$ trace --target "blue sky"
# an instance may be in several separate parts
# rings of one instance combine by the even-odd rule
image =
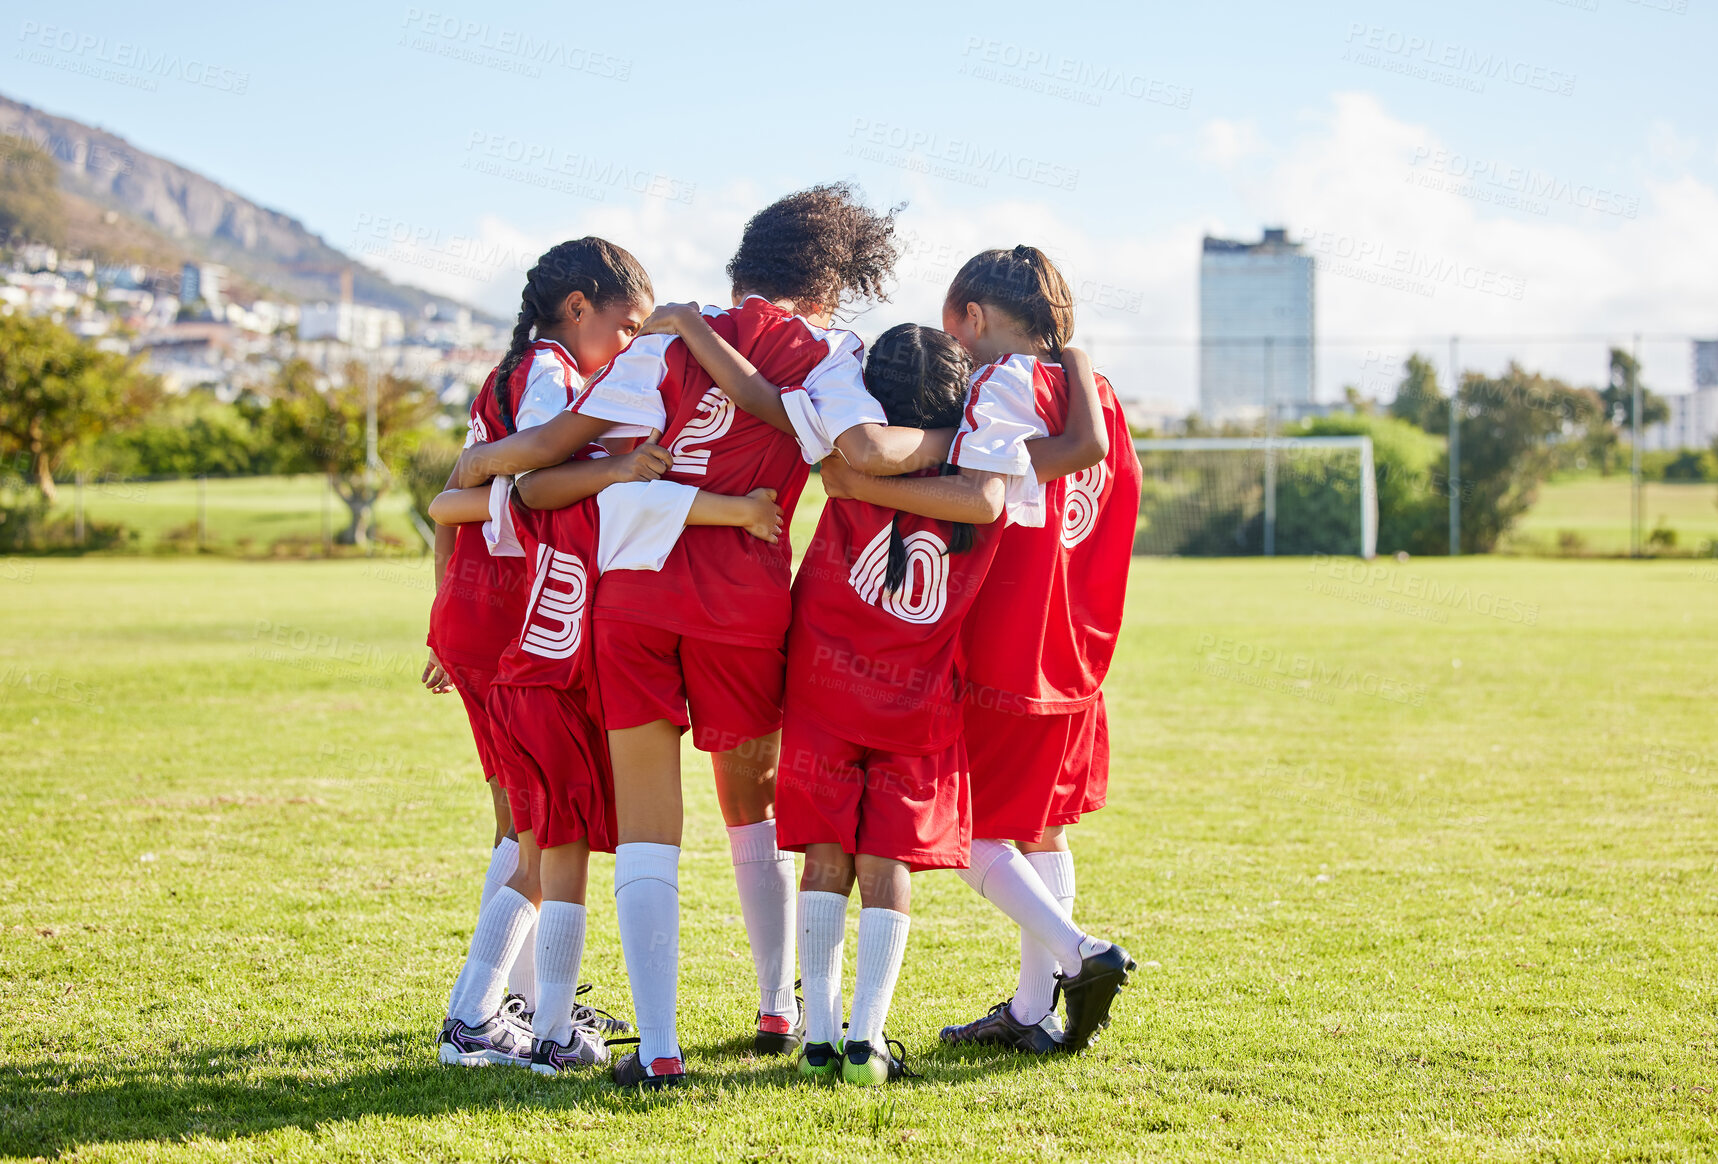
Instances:
[[[600,232],[641,255],[665,298],[721,298],[721,268],[747,214],[779,194],[820,180],[854,178],[875,202],[908,202],[901,226],[910,246],[895,301],[855,321],[864,333],[904,318],[933,319],[942,285],[973,249],[1031,240],[1057,255],[1084,294],[1081,330],[1124,394],[1184,407],[1193,400],[1193,349],[1165,341],[1194,336],[1198,236],[1205,231],[1251,237],[1267,221],[1320,242],[1320,333],[1337,341],[1321,357],[1320,392],[1384,391],[1415,336],[1718,333],[1718,88],[1713,0],[1513,0],[1506,4],[864,5],[861,10],[665,4],[642,23],[628,6],[424,4],[254,6],[39,4],[12,5],[4,92],[44,108],[99,124],[293,216],[392,275],[510,312],[529,256],[561,238]],[[1511,354],[1584,382],[1601,374],[1603,344],[1464,344],[1471,366],[1494,366]],[[1688,385],[1686,343],[1647,343],[1649,381],[1672,390]],[[137,51],[178,63],[139,69]]]

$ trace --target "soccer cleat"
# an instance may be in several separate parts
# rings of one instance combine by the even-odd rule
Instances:
[[[632,1051],[614,1061],[611,1070],[613,1081],[620,1087],[660,1090],[685,1085],[684,1057],[658,1058],[647,1065],[642,1062],[638,1051]],[[609,1045],[639,1042],[636,1038],[609,1040]]]
[[[1024,1024],[1012,1016],[1010,999],[993,1006],[985,1015],[966,1024],[944,1027],[939,1036],[944,1043],[997,1045],[1028,1054],[1043,1055],[1059,1052],[1065,1049],[1059,1021],[1055,1022],[1053,1028],[1048,1025],[1055,1019],[1054,1012],[1039,1024]]]
[[[531,1071],[543,1075],[555,1075],[571,1069],[605,1064],[610,1061],[611,1053],[592,1025],[575,1025],[568,1043],[563,1044],[550,1040],[533,1040],[530,1061]]]
[[[875,1086],[915,1075],[904,1066],[904,1045],[885,1036],[882,1047],[863,1041],[848,1041],[843,1048],[841,1063],[841,1077],[844,1082],[859,1086]]]
[[[593,1026],[601,1035],[626,1035],[634,1031],[631,1022],[615,1017],[604,1009],[584,1005],[575,1007],[573,1014],[574,1026]],[[578,986],[575,994],[581,996],[591,991],[594,987],[589,983],[583,983]]]
[[[1079,1051],[1088,1047],[1099,1030],[1109,1025],[1111,1007],[1117,994],[1128,982],[1130,973],[1137,965],[1125,949],[1113,944],[1104,950],[1084,958],[1078,976],[1070,977],[1058,976],[1058,982],[1066,1007],[1068,1019],[1065,1044],[1068,1051]]]
[[[531,1059],[531,1041],[529,1031],[518,1026],[499,1011],[482,1025],[471,1026],[452,1018],[445,1020],[438,1042],[438,1058],[444,1065],[483,1066],[496,1064],[525,1066]]]
[[[757,1028],[754,1038],[754,1049],[757,1054],[764,1055],[793,1054],[799,1051],[803,1043],[806,1029],[803,1004],[796,998],[798,1004],[798,1019],[791,1025],[786,1018],[758,1013]]]
[[[843,1051],[842,1046],[825,1042],[803,1043],[798,1056],[798,1071],[800,1075],[809,1079],[833,1080],[839,1077],[842,1069]]]

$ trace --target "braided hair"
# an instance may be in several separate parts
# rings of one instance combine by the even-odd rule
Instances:
[[[517,429],[509,379],[524,358],[539,325],[552,321],[569,295],[578,290],[597,310],[615,301],[649,304],[655,300],[650,278],[633,254],[603,239],[589,236],[563,242],[541,255],[534,267],[527,273],[520,309],[508,348],[497,369],[494,389],[501,418],[508,434]]]
[[[860,192],[850,182],[819,185],[786,196],[755,214],[747,223],[739,246],[726,269],[735,293],[755,292],[773,300],[792,300],[801,309],[813,303],[835,309],[850,301],[887,300],[885,283],[893,273],[899,252],[894,241],[895,217],[902,205],[880,214],[860,203]]]
[[[884,332],[871,347],[864,370],[865,386],[881,406],[890,425],[928,429],[956,427],[960,422],[972,369],[970,357],[952,336],[940,330],[906,322]],[[906,545],[899,529],[900,514],[896,512],[891,533],[884,588],[897,593],[905,583],[907,563]],[[949,552],[963,554],[972,548],[975,536],[972,524],[955,523]],[[948,475],[958,470],[944,462],[938,475]]]
[[[1074,329],[1074,298],[1063,275],[1040,249],[1023,244],[1009,250],[997,249],[983,251],[964,264],[952,282],[944,303],[960,312],[972,301],[1001,310],[1015,321],[1059,363],[1063,347],[1072,340]]]

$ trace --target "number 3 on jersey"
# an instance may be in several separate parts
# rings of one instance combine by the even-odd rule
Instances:
[[[701,399],[694,415],[669,444],[668,448],[674,459],[670,471],[690,475],[707,475],[711,450],[692,447],[714,441],[728,433],[734,421],[735,405],[719,388],[712,386]]]
[[[878,605],[887,612],[909,623],[926,624],[937,622],[946,608],[949,579],[948,547],[940,537],[928,531],[919,531],[904,536],[907,560],[904,579],[899,591],[885,590],[892,525],[885,525],[860,554],[850,572],[849,581],[863,602]]]

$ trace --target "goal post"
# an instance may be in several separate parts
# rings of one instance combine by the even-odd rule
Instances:
[[[1144,471],[1137,552],[1160,555],[1353,554],[1369,560],[1376,555],[1378,516],[1373,442],[1368,435],[1353,436],[1138,438],[1133,441]]]

